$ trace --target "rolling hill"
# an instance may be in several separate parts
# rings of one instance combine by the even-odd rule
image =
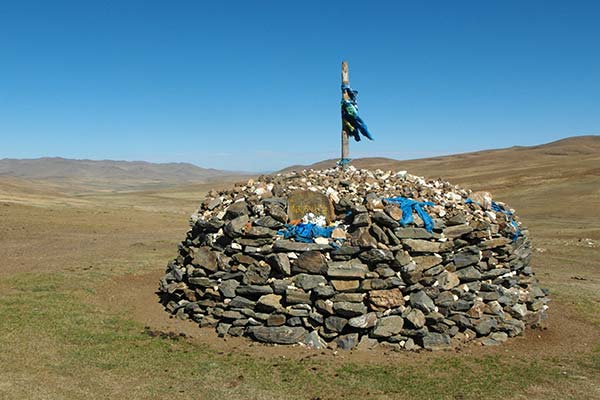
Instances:
[[[153,163],[142,161],[84,160],[69,159],[57,157],[32,159],[0,159],[0,178],[9,179],[16,179],[66,186],[83,189],[120,189],[195,183],[205,183],[217,180],[226,180],[244,175],[244,173],[204,168],[188,163]]]
[[[362,168],[389,170],[406,170],[413,174],[434,178],[441,177],[455,183],[468,183],[473,185],[474,181],[487,188],[491,182],[495,187],[502,186],[503,176],[512,181],[516,179],[526,182],[538,182],[538,178],[541,174],[547,179],[586,175],[600,176],[600,136],[576,136],[545,144],[533,146],[521,146],[436,157],[402,161],[388,158],[361,158],[352,160],[352,165]],[[320,169],[335,166],[336,160],[323,161],[310,165],[289,167],[279,172],[304,169]]]

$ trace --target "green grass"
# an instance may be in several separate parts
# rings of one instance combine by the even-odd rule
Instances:
[[[564,368],[591,377],[599,370],[599,349],[587,358],[569,357],[562,359],[493,356],[464,357],[460,354],[445,354],[434,358],[415,354],[414,362],[366,364],[328,359],[302,360],[251,357],[245,353],[217,352],[205,345],[194,344],[184,340],[163,339],[146,335],[139,324],[85,303],[83,294],[93,289],[99,278],[75,279],[67,273],[15,275],[1,285],[0,318],[3,327],[0,331],[0,398],[75,398],[98,398],[157,399],[173,396],[185,398],[330,399],[402,399],[407,398],[453,399],[506,398],[535,386],[569,384],[569,377],[561,373]],[[40,381],[44,381],[43,390],[37,389]]]

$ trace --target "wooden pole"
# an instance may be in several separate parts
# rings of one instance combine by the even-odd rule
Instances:
[[[341,142],[341,161],[349,159],[349,139],[348,134],[345,129],[342,117]],[[348,64],[345,60],[342,63],[342,84],[349,85],[349,73]],[[343,100],[349,100],[349,97],[344,90],[343,95]],[[343,163],[341,168],[346,169],[347,164]]]

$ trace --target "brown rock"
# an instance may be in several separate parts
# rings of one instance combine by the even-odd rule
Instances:
[[[210,250],[210,247],[204,246],[194,250],[193,255],[193,259],[192,263],[193,265],[202,267],[207,270],[211,272],[216,272],[218,269],[217,256],[215,252]]]
[[[301,254],[295,262],[291,269],[295,273],[304,273],[324,275],[326,274],[328,269],[327,262],[326,258],[320,252],[316,251],[308,251]]]
[[[384,211],[392,218],[397,221],[401,220],[403,215],[401,209],[396,205],[390,204],[386,206],[385,205]]]
[[[379,311],[384,311],[385,309],[389,309],[398,307],[404,304],[404,298],[399,288],[393,288],[395,289],[383,290],[373,290],[368,293],[369,301],[372,309]]]
[[[367,227],[362,227],[357,229],[351,233],[351,241],[352,245],[357,246],[363,248],[377,248],[377,241],[371,236]]]
[[[332,280],[331,283],[336,291],[344,292],[345,291],[352,291],[358,289],[358,288],[360,284],[358,280]]]

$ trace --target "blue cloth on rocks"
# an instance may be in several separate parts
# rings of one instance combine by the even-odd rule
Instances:
[[[387,202],[399,205],[402,211],[402,218],[400,223],[403,227],[413,222],[413,210],[423,220],[425,228],[428,232],[432,232],[433,228],[433,220],[423,208],[425,206],[432,206],[435,204],[431,202],[420,202],[415,200],[402,197],[395,197],[391,198],[383,198]]]
[[[507,219],[510,224],[515,230],[515,231],[511,240],[516,241],[521,234],[520,228],[517,223],[512,217],[513,213],[505,209],[496,202],[492,201],[491,205],[491,209],[496,212],[500,212],[506,215]],[[466,204],[474,203],[479,204],[468,197],[465,201]]]
[[[322,227],[313,223],[300,223],[296,225],[286,225],[284,229],[278,231],[278,234],[282,235],[286,239],[294,238],[296,242],[312,243],[314,238],[319,237],[323,237],[330,238],[334,227]]]

